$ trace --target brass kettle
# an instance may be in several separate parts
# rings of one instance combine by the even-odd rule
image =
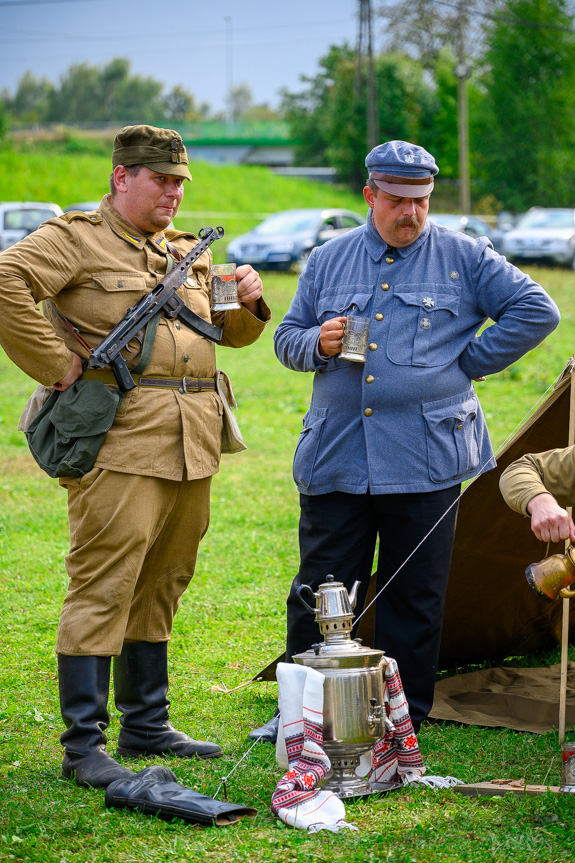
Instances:
[[[526,578],[531,588],[546,601],[554,601],[560,597],[567,598],[575,596],[575,590],[567,589],[575,580],[575,548],[570,545],[567,549],[565,554],[555,554],[536,563],[530,564],[525,571]]]

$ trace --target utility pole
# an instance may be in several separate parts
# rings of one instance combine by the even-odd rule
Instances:
[[[356,89],[359,97],[362,93],[363,87],[364,67],[367,66],[366,94],[367,150],[369,151],[379,143],[377,96],[377,89],[373,53],[372,30],[372,11],[371,0],[359,0],[359,23],[357,57],[357,66]]]
[[[234,120],[233,113],[233,22],[231,16],[225,16],[224,20],[226,27],[226,70],[227,86],[228,90],[226,102],[226,126],[229,134],[232,128]]]
[[[470,181],[469,170],[469,134],[467,81],[470,75],[470,67],[466,59],[465,38],[466,19],[464,9],[464,0],[459,0],[458,7],[458,60],[454,71],[458,81],[457,90],[458,132],[459,172],[460,209],[462,214],[469,214],[471,210]]]

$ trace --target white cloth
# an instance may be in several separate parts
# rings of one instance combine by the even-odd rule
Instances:
[[[272,798],[272,811],[287,825],[314,832],[326,829],[337,833],[341,828],[358,829],[345,821],[345,807],[342,801],[331,792],[319,790],[318,786],[330,769],[330,761],[323,748],[323,689],[325,676],[313,669],[293,664],[278,663],[276,674],[279,686],[280,721],[276,757],[280,766],[290,768],[277,785]]]

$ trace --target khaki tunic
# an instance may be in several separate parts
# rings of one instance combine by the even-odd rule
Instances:
[[[144,236],[134,233],[105,197],[96,213],[70,213],[46,222],[39,230],[0,255],[0,342],[11,359],[24,371],[42,384],[51,385],[62,378],[72,365],[70,350],[86,358],[87,353],[46,307],[46,317],[36,304],[49,299],[78,329],[89,344],[95,347],[132,305],[155,286],[166,272],[167,258],[166,239],[184,254],[197,242],[195,235],[171,230]],[[222,418],[221,400],[214,391],[183,395],[175,390],[137,388],[125,396],[96,462],[99,468],[177,480],[202,478],[218,472]],[[215,345],[177,321],[161,319],[146,375],[178,377],[212,377],[215,373]],[[205,253],[193,266],[190,277],[178,292],[189,307],[201,317],[223,327],[222,346],[241,347],[255,342],[271,315],[265,303],[260,299],[261,321],[244,308],[210,316],[209,266],[212,252]]]
[[[124,640],[161,641],[169,639],[173,620],[182,594],[193,575],[199,542],[208,528],[210,477],[219,470],[223,408],[217,392],[183,393],[166,389],[136,388],[125,395],[92,471],[81,478],[60,480],[67,487],[70,529],[70,552],[65,561],[70,580],[58,629],[57,653],[77,655],[108,655],[120,653]],[[167,240],[184,255],[196,242],[194,235],[173,230],[145,236],[135,234],[105,198],[95,213],[73,213],[51,220],[30,236],[0,255],[0,342],[15,364],[42,384],[51,385],[62,378],[72,365],[71,351],[87,358],[88,353],[62,324],[51,304],[76,326],[89,344],[95,347],[132,306],[159,282],[167,270]],[[215,345],[179,322],[161,318],[146,375],[167,377],[214,377],[215,371]],[[270,316],[266,303],[259,301],[260,320],[244,308],[214,315],[213,323],[223,327],[222,345],[240,347],[256,341]],[[190,309],[210,321],[209,267],[212,256],[208,251],[196,263],[179,292]],[[44,300],[44,313],[36,305]]]
[[[527,506],[530,500],[536,495],[547,492],[553,495],[559,504],[564,507],[575,504],[575,445],[535,454],[526,454],[508,466],[502,474],[500,480],[500,489],[507,504],[517,512],[528,515]]]

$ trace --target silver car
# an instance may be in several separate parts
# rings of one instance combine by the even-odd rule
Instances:
[[[503,252],[511,261],[530,260],[542,260],[575,267],[575,208],[550,208],[534,207],[520,217],[515,227],[506,233],[503,240]]]
[[[4,250],[34,231],[44,222],[56,216],[62,215],[62,210],[60,206],[54,203],[36,202],[0,202],[0,251]]]
[[[429,221],[452,230],[464,233],[474,238],[485,236],[489,238],[495,250],[501,253],[502,245],[503,231],[495,227],[490,226],[486,221],[475,215],[467,215],[436,213],[430,213],[428,217]]]
[[[361,215],[349,210],[337,208],[327,209],[312,208],[304,209],[281,211],[269,217],[248,233],[240,236],[230,242],[227,248],[227,259],[238,264],[250,263],[259,269],[291,271],[301,273],[313,248],[364,224],[366,219]]]

